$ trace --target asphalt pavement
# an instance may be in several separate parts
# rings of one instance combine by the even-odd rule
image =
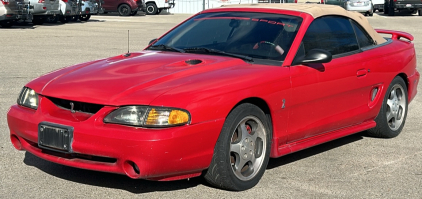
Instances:
[[[9,107],[14,104],[22,87],[29,81],[50,71],[74,64],[126,53],[128,49],[128,30],[130,30],[129,48],[130,52],[142,50],[150,40],[158,37],[191,15],[170,14],[166,15],[125,17],[101,15],[92,17],[88,22],[77,22],[65,24],[47,24],[38,26],[22,23],[10,29],[0,29],[0,191],[0,198],[177,198],[407,198],[422,198],[422,91],[410,104],[406,123],[401,135],[392,139],[380,139],[367,137],[362,133],[356,134],[276,159],[271,159],[265,174],[257,186],[244,192],[229,192],[211,187],[201,178],[168,182],[159,182],[143,180],[132,180],[128,176],[84,170],[60,165],[43,160],[27,152],[15,150],[10,141],[6,117]],[[414,43],[416,47],[418,63],[418,70],[422,73],[422,17],[415,15],[407,15],[391,17],[376,14],[368,19],[374,28],[398,30],[411,33],[415,38]]]

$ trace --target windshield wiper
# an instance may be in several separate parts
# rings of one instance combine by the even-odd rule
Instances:
[[[163,44],[157,44],[159,45],[154,45],[149,47],[148,49],[162,50],[173,51],[177,52],[184,53],[185,51],[181,49],[173,47]]]
[[[238,58],[251,62],[253,62],[253,58],[248,56],[242,55],[237,54],[229,53],[222,51],[214,49],[202,47],[196,47],[192,48],[184,48],[183,50],[186,52],[202,52],[215,54],[228,56]]]

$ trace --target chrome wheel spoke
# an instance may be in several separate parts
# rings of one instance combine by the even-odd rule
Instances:
[[[233,172],[237,178],[244,181],[253,178],[261,168],[265,157],[266,136],[266,132],[264,126],[261,121],[257,118],[253,116],[248,116],[241,120],[238,124],[235,130],[232,135],[230,149],[231,161]]]
[[[393,100],[392,99],[388,99],[387,102],[388,107],[391,109],[393,106]]]
[[[241,143],[237,143],[235,144],[231,144],[230,151],[231,152],[238,153],[236,154],[241,154]]]
[[[389,121],[393,118],[395,118],[395,115],[393,113],[389,112],[387,114],[387,121]]]

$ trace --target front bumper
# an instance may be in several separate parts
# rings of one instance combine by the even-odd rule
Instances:
[[[40,106],[35,110],[17,105],[12,106],[7,115],[11,141],[17,149],[25,150],[43,159],[60,164],[85,169],[122,174],[126,175],[132,178],[138,178],[158,180],[171,180],[197,176],[208,167],[211,161],[215,145],[224,122],[224,119],[210,121],[192,125],[158,129],[150,129],[112,124],[103,124],[103,118],[110,112],[116,108],[107,106],[83,121],[74,113],[58,107],[45,97],[40,96]],[[68,126],[74,128],[70,154],[57,153],[38,147],[38,125],[41,121]],[[138,173],[134,167],[134,163],[139,169]]]

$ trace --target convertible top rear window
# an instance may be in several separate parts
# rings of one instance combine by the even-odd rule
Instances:
[[[263,59],[279,61],[283,61],[288,52],[300,26],[302,19],[298,17],[276,14],[241,12],[224,12],[222,13],[207,13],[201,14],[191,19],[179,26],[159,40],[153,45],[163,45],[174,48],[181,49],[191,49],[206,48],[249,57],[256,59]],[[196,51],[192,53],[202,53]]]

